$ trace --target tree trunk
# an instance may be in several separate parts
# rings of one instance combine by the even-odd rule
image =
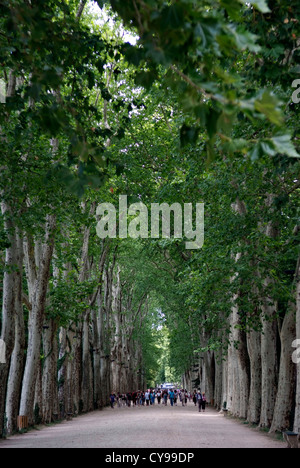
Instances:
[[[231,355],[234,360],[233,369],[233,376],[231,376],[233,387],[231,410],[234,415],[243,418],[247,418],[250,382],[249,381],[249,359],[246,342],[246,334],[240,329],[240,312],[238,308],[237,300],[240,293],[239,288],[233,298],[233,302],[231,322],[231,331],[233,343],[231,347]],[[236,202],[233,205],[233,209],[241,216],[241,220],[247,213],[246,207],[244,202],[237,198]],[[235,259],[236,263],[241,259],[242,253],[237,253]],[[239,279],[239,275],[236,271],[232,280]]]
[[[246,336],[245,332],[241,331],[239,327],[240,323],[240,318],[237,305],[232,306],[231,325],[232,343],[230,346],[228,361],[229,362],[228,366],[231,373],[229,376],[229,385],[232,385],[232,389],[229,388],[230,399],[229,404],[229,409],[231,410],[232,414],[238,417],[246,419],[248,410],[250,381],[249,383],[249,359],[246,342]],[[237,301],[237,294],[233,299]]]
[[[222,377],[222,408],[225,406],[228,410],[228,354],[226,359],[223,358],[223,363],[222,368],[223,366]]]
[[[221,409],[223,405],[222,396],[222,388],[223,372],[223,368],[222,355],[220,352],[220,355],[216,356],[215,357],[216,370],[215,371],[215,387],[214,402],[214,406],[219,410]]]
[[[264,282],[265,291],[262,300],[262,328],[261,345],[262,367],[262,402],[260,422],[260,427],[271,427],[274,411],[277,391],[278,377],[277,337],[277,321],[278,305],[276,301],[271,297],[272,295],[269,290],[272,290],[273,280],[267,275]],[[268,221],[265,233],[267,237],[274,239],[278,237],[278,229],[272,221]],[[272,205],[275,197],[271,194],[267,195],[266,205],[273,211]]]
[[[116,285],[112,289],[113,300],[112,303],[112,316],[114,329],[113,344],[111,354],[111,364],[112,386],[112,391],[116,393],[120,391],[121,384],[120,380],[121,372],[121,362],[122,346],[121,315],[121,292],[120,273],[120,269],[118,266],[116,274]]]
[[[283,323],[280,335],[281,341],[281,352],[279,376],[277,395],[274,412],[272,423],[270,431],[271,432],[281,431],[285,429],[290,429],[292,424],[291,417],[291,409],[293,409],[295,385],[295,367],[291,357],[292,344],[295,338],[295,334],[296,330],[295,325],[295,306],[290,304],[289,310],[286,314]]]
[[[40,352],[44,314],[50,269],[54,246],[54,233],[56,222],[55,215],[47,216],[45,243],[42,247],[42,254],[36,278],[34,292],[32,292],[32,310],[30,314],[29,323],[28,345],[26,362],[22,388],[20,411],[20,415],[28,416],[29,425],[33,424],[33,411],[35,392],[35,385],[40,358]]]
[[[103,329],[103,302],[103,274],[106,260],[109,250],[109,243],[107,240],[103,240],[102,245],[102,249],[99,264],[97,270],[99,276],[98,287],[91,300],[93,332],[93,362],[94,384],[94,404],[97,409],[102,407],[101,371],[101,357],[103,350],[102,344],[101,329]]]
[[[236,327],[237,321],[237,309],[233,306],[230,317],[230,325],[231,341],[228,350],[228,380],[227,378],[228,386],[228,396],[227,407],[234,416],[239,416],[240,400],[239,374],[239,370],[237,350],[237,339],[238,339]]]
[[[88,310],[85,315],[83,326],[82,359],[82,394],[83,412],[93,411],[93,378],[91,357],[90,348],[90,326],[89,321],[90,317],[90,313]]]
[[[206,394],[207,400],[211,401],[214,397],[214,380],[213,363],[214,357],[213,352],[209,351],[205,353],[204,358],[204,363],[206,372],[207,382]]]
[[[296,289],[295,293],[296,297],[296,338],[297,342],[296,359],[296,387],[295,410],[294,431],[300,433],[300,256],[298,259],[295,278],[296,278]]]
[[[59,333],[59,356],[58,379],[58,392],[59,412],[60,418],[64,419],[67,408],[67,401],[68,387],[67,374],[68,358],[70,353],[70,349],[68,348],[67,341],[67,330],[63,328],[60,328]]]
[[[25,327],[23,311],[22,292],[22,286],[23,252],[22,239],[20,235],[17,235],[17,241],[16,260],[17,268],[15,280],[15,309],[16,313],[15,324],[15,344],[13,353],[11,359],[10,367],[7,390],[6,410],[7,424],[7,432],[10,434],[17,429],[17,418],[18,414],[22,380],[24,367],[25,345]]]
[[[44,358],[42,380],[42,422],[49,425],[53,420],[53,415],[55,412],[56,405],[55,401],[57,398],[57,362],[58,358],[57,351],[57,325],[53,320],[49,320],[45,325],[43,333],[43,348]]]
[[[41,424],[42,420],[43,396],[42,387],[42,363],[41,359],[39,359],[37,367],[38,367],[36,380],[34,392],[34,415],[33,420],[35,425]]]
[[[262,323],[261,346],[262,372],[262,388],[261,395],[262,399],[260,420],[259,427],[271,427],[274,412],[277,390],[278,363],[277,352],[277,322],[276,318],[277,312],[277,304],[269,298],[267,297],[263,299],[262,314],[263,312]],[[266,287],[269,283],[270,279],[267,279],[265,283]]]
[[[5,351],[4,362],[0,362],[0,438],[2,434],[4,422],[4,414],[6,398],[7,382],[9,371],[9,366],[15,343],[15,319],[16,315],[15,304],[15,290],[16,280],[15,267],[17,263],[16,259],[17,245],[16,229],[15,228],[12,215],[10,208],[6,202],[2,202],[1,207],[2,215],[4,219],[4,226],[10,246],[6,248],[5,259],[5,269],[3,277],[3,291],[2,314],[2,328],[0,336],[5,345]]]
[[[249,401],[248,416],[247,418],[249,422],[254,424],[258,424],[260,419],[261,405],[261,396],[262,378],[261,371],[262,373],[261,362],[261,333],[253,330],[251,330],[247,335],[247,344],[250,362],[250,388]]]

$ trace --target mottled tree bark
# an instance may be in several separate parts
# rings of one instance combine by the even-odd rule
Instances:
[[[34,288],[30,293],[32,300],[32,308],[29,319],[28,344],[26,362],[23,381],[20,408],[20,415],[27,416],[29,424],[33,423],[33,416],[35,392],[35,386],[40,358],[40,352],[44,315],[50,270],[51,261],[54,247],[54,233],[56,225],[56,219],[54,215],[48,215],[46,223],[46,232],[39,265],[35,265],[35,272],[31,272],[32,276],[36,276]],[[29,270],[32,268],[34,259],[31,258],[32,265],[29,265]]]
[[[8,435],[17,429],[17,418],[18,414],[22,380],[24,367],[25,347],[25,329],[23,309],[22,286],[23,253],[22,237],[19,233],[17,234],[16,253],[16,263],[17,267],[15,279],[15,343],[13,352],[11,358],[10,366],[7,389],[6,407],[7,427]]]

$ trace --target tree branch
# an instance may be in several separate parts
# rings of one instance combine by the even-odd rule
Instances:
[[[83,11],[87,3],[87,0],[81,0],[76,16],[77,21],[79,21],[83,13]]]

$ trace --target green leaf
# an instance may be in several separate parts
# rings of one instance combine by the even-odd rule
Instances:
[[[238,20],[241,16],[241,14],[239,6],[239,0],[222,0],[220,1],[221,7],[225,8],[229,16],[234,20]]]
[[[273,137],[271,140],[274,145],[274,146],[278,153],[284,154],[290,157],[299,158],[300,158],[299,154],[296,150],[291,140],[291,135],[289,134],[283,134]]]
[[[270,156],[274,156],[276,155],[276,151],[272,142],[268,141],[262,141],[260,144],[262,150],[266,155]]]
[[[232,154],[235,152],[245,152],[249,145],[248,141],[244,139],[235,139],[228,142],[226,142],[223,146],[225,151],[227,151]]]
[[[245,5],[246,4],[250,4],[252,5],[258,10],[262,13],[267,13],[271,12],[271,11],[266,0],[259,0],[246,2],[245,0],[239,0],[241,4]]]
[[[276,125],[281,126],[283,123],[283,116],[281,112],[278,107],[279,102],[277,98],[273,94],[268,91],[264,91],[261,97],[255,100],[254,106],[256,110],[265,115],[268,119],[268,120]]]
[[[262,49],[261,48],[256,42],[258,38],[259,37],[241,28],[235,29],[232,25],[229,29],[234,37],[237,48],[242,51],[247,49],[254,52],[258,52]]]
[[[249,154],[250,154],[251,161],[253,162],[257,160],[261,157],[261,147],[259,143],[257,144],[256,144],[250,152]]]
[[[202,47],[205,48],[207,46],[207,42],[205,34],[202,27],[200,23],[198,23],[195,28],[194,31],[195,37],[199,38],[201,39]]]

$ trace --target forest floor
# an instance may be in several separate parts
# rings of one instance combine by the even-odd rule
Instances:
[[[285,443],[262,432],[251,428],[239,421],[229,418],[208,407],[205,413],[200,413],[191,402],[185,407],[180,406],[174,407],[157,405],[150,407],[120,408],[107,408],[102,411],[97,411],[54,425],[39,427],[21,435],[16,435],[0,442],[0,448],[107,448],[111,449],[136,448],[152,449],[159,448],[286,448]]]

